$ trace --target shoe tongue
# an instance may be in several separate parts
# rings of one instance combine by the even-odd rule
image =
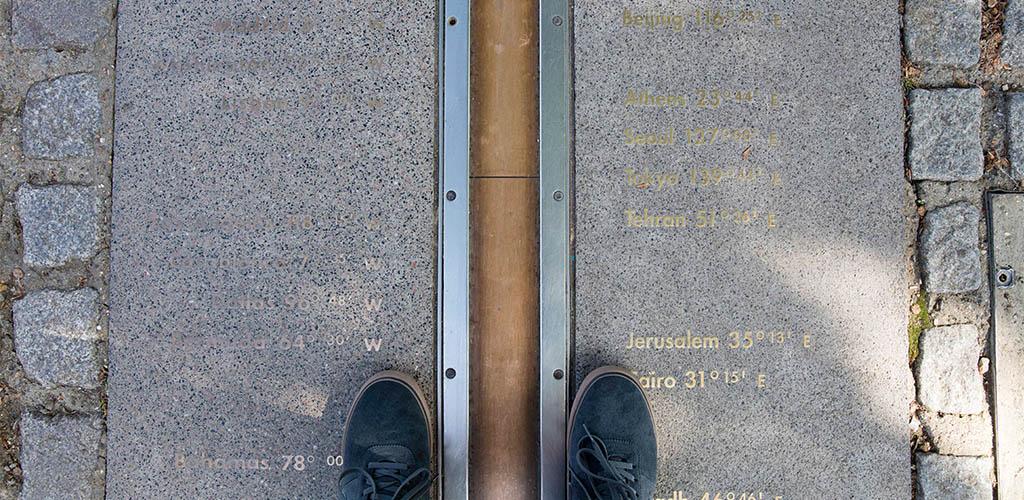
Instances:
[[[413,463],[413,453],[406,447],[399,445],[376,445],[368,449],[369,453],[373,456],[374,461],[389,461],[409,465]]]
[[[610,438],[603,441],[608,452],[608,456],[609,460],[622,461],[632,464],[633,469],[627,472],[636,477],[651,480],[644,471],[652,470],[655,464],[646,463],[646,461],[642,454],[638,454],[634,443],[625,440]]]
[[[614,459],[618,461],[623,461],[632,462],[634,449],[632,444],[627,441],[612,438],[603,440],[603,442],[607,450],[607,455],[609,459]]]

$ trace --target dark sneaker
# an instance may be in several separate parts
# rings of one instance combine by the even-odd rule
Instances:
[[[569,498],[575,500],[606,500],[633,499],[646,500],[653,498],[656,479],[657,446],[653,419],[649,404],[639,383],[625,370],[615,367],[603,367],[589,374],[580,386],[570,413],[567,441],[567,463],[569,471]]]
[[[412,500],[429,499],[432,487],[431,463],[432,437],[425,399],[415,381],[409,376],[395,372],[383,372],[376,375],[364,384],[349,411],[345,426],[343,441],[343,456],[346,469],[341,475],[339,498],[343,500]]]

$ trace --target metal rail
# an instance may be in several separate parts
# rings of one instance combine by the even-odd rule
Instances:
[[[438,205],[439,229],[438,254],[438,419],[441,438],[438,465],[441,475],[440,497],[449,500],[468,500],[469,438],[469,162],[470,0],[440,0],[438,69],[440,84],[438,115],[440,134],[438,143],[439,173]]]
[[[561,500],[566,498],[566,409],[570,379],[571,279],[570,254],[570,218],[572,199],[570,157],[572,66],[570,0],[540,0],[539,28],[540,166],[540,399],[539,417],[540,453],[540,496],[542,500]]]

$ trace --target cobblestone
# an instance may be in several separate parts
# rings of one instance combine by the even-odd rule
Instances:
[[[109,0],[14,0],[11,18],[13,35],[12,40],[16,47],[28,49],[59,48],[74,48],[83,49],[94,43],[110,29]]]
[[[1020,0],[1009,0],[1005,10],[1005,17],[1003,29],[1004,34],[1001,51],[1001,56],[1002,62],[1014,67],[1024,67],[1024,1]]]
[[[85,187],[63,186],[36,187],[24,185],[17,190],[16,199],[17,210],[23,230],[25,264],[36,267],[53,267],[63,265],[74,259],[87,259],[97,251],[99,233],[99,200],[94,189]]]
[[[989,458],[945,456],[934,454],[917,453],[918,479],[918,499],[923,500],[992,500],[993,476],[993,460]]]
[[[0,499],[103,499],[106,461],[104,368],[107,361],[107,298],[109,279],[109,234],[115,62],[115,0],[0,0],[0,183],[6,198],[0,209],[0,259],[3,269],[0,289],[0,353],[0,477]]]
[[[975,207],[967,203],[958,203],[947,207],[935,209],[926,215],[920,245],[926,290],[930,293],[963,293],[978,290],[982,284],[982,266],[978,244],[978,230],[981,212]]]
[[[30,158],[54,160],[89,156],[94,153],[95,139],[99,132],[101,113],[97,80],[93,75],[80,73],[68,75],[34,84],[29,90],[25,99],[22,121],[22,145],[24,154]]]
[[[98,293],[91,289],[82,289],[71,292],[50,291],[34,292],[15,302],[13,309],[16,353],[27,375],[47,387],[68,386],[91,389],[99,386],[96,351],[98,306]]]
[[[910,93],[910,118],[911,122],[909,152],[910,166],[914,180],[969,181],[980,179],[984,172],[984,158],[981,141],[981,94],[979,89],[945,89],[941,90],[915,90]]]
[[[981,0],[907,0],[905,4],[905,40],[907,54],[914,63],[952,65],[967,67],[978,64],[980,56],[981,19],[982,9]]]
[[[978,370],[982,349],[979,330],[976,326],[969,324],[932,328],[923,333],[920,342],[920,354],[918,365],[919,400],[927,409],[949,414],[980,414],[988,410],[982,374]]]
[[[921,420],[926,436],[940,454],[964,456],[991,456],[993,440],[993,422],[987,411],[979,415],[942,415],[937,413],[924,411],[921,416]]]
[[[97,497],[96,469],[100,440],[100,428],[93,417],[59,417],[51,419],[26,412],[21,415],[21,448],[20,461],[24,476],[24,480],[20,498],[24,500],[64,499],[70,500],[91,499]]]
[[[1008,155],[1015,177],[1020,178],[1024,177],[1024,94],[1010,94],[1008,98],[1009,115],[1008,134]],[[1020,35],[1024,38],[1024,33]],[[1024,29],[1024,25],[1020,28]]]

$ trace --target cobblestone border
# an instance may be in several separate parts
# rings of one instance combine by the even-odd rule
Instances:
[[[0,463],[3,467],[2,498],[103,498],[104,494],[108,291],[116,0],[0,0],[0,192],[4,198],[0,207]],[[58,330],[75,332],[71,338],[55,335]]]
[[[1004,28],[1008,4],[1006,0],[904,0],[904,85],[907,91],[907,179],[914,191],[918,207],[919,227],[914,266],[918,279],[918,300],[911,306],[911,360],[918,388],[912,419],[916,498],[993,498],[994,488],[992,405],[989,366],[990,304],[985,194],[991,191],[1021,191],[1024,185],[1010,158],[1009,104],[1013,95],[1024,90],[1024,61],[1015,67],[1003,62]],[[934,57],[927,52],[929,47],[943,47],[949,54],[960,54],[960,61]],[[913,150],[915,145],[940,144],[950,145],[945,152]],[[1024,40],[1024,33],[1014,32],[1009,37]],[[967,124],[967,120],[978,120],[977,126]]]

